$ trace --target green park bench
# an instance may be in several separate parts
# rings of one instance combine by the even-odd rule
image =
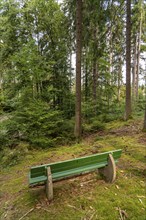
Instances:
[[[121,155],[122,151],[121,149],[117,150],[116,150],[108,152],[90,155],[85,157],[77,158],[65,161],[47,164],[42,165],[33,167],[30,168],[29,177],[29,185],[32,186],[37,185],[42,183],[46,185],[46,193],[48,200],[52,200],[53,198],[53,182],[68,178],[77,176],[86,173],[97,170],[98,169],[100,174],[102,174],[107,182],[111,183],[115,181],[116,175],[116,169],[115,162],[116,164]]]

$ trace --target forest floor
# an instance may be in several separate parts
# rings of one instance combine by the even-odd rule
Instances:
[[[57,147],[46,150],[35,150],[29,151],[26,157],[17,165],[1,169],[0,176],[0,212],[1,220],[74,220],[122,220],[126,219],[135,220],[145,220],[145,184],[144,180],[145,176],[145,165],[146,133],[142,133],[142,119],[138,118],[138,119],[129,120],[128,122],[120,121],[114,121],[106,124],[106,129],[102,131],[86,136],[81,143],[70,146]],[[116,181],[112,184],[105,183],[97,173],[94,173],[63,181],[54,184],[54,199],[50,204],[47,200],[45,195],[44,186],[41,186],[33,188],[28,188],[28,173],[31,166],[36,165],[64,160],[68,159],[116,149],[121,149],[123,150],[122,156],[117,165],[117,176]]]

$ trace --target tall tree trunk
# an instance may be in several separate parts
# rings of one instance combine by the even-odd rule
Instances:
[[[94,110],[95,108],[95,113],[96,111],[96,107],[97,93],[96,94],[97,86],[97,67],[96,58],[94,58],[93,63],[93,99],[95,107]]]
[[[88,93],[88,65],[87,67],[88,64],[87,59],[86,57],[85,64],[85,102],[87,102],[89,94]]]
[[[127,5],[127,9],[126,26],[126,110],[125,119],[128,120],[130,118],[132,110],[131,107],[131,0],[127,0],[126,5]]]
[[[138,44],[137,49],[138,47],[137,56],[137,61],[136,76],[137,76],[136,79],[137,79],[136,84],[136,100],[138,100],[138,95],[139,81],[139,71],[140,67],[139,69],[140,65],[140,55],[141,41],[142,27],[142,11],[141,6],[142,8],[142,4],[141,2],[140,9],[141,10],[140,13],[141,13],[140,16],[140,23],[139,27],[138,40]]]
[[[120,92],[121,86],[122,72],[122,59],[120,56],[119,60],[119,64],[118,77],[117,82],[118,86],[117,84],[118,88],[118,91],[117,98],[119,105],[120,103]]]
[[[82,0],[76,0],[76,44],[77,42],[76,49],[76,101],[75,118],[75,134],[76,138],[80,138],[81,134],[81,58],[82,44],[81,40],[82,36]]]
[[[114,79],[113,74],[113,47],[112,42],[113,44],[112,39],[112,25],[111,25],[110,29],[110,33],[109,36],[110,34],[109,39],[109,65],[110,63],[109,69],[110,77],[109,84],[112,85],[113,85],[114,81],[113,77]]]
[[[97,41],[97,32],[98,30],[96,26],[93,33],[94,45],[94,47],[93,52],[94,50],[93,59],[93,97],[94,109],[94,113],[96,116],[97,108],[96,109],[97,102],[97,79],[98,75],[97,70],[98,72],[97,67],[97,52],[98,48]]]
[[[145,111],[144,122],[143,131],[146,131],[146,103],[145,105]],[[145,64],[145,104],[146,102],[146,62]]]
[[[145,110],[144,123],[143,130],[146,131],[146,104],[145,106]]]
[[[136,75],[137,61],[137,49],[138,41],[137,43],[138,39],[137,35],[136,34],[134,45],[133,60],[132,76],[132,96],[133,108],[135,106],[135,102],[136,92]]]
[[[2,71],[1,69],[0,76],[0,89],[1,97],[4,98],[3,85],[3,76]]]

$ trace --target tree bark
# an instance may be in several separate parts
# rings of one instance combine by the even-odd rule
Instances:
[[[122,72],[122,59],[120,56],[119,61],[119,65],[118,76],[117,83],[118,91],[117,98],[119,105],[120,103],[120,94],[121,86]]]
[[[136,76],[137,76],[136,81],[136,100],[138,100],[138,95],[139,81],[139,76],[140,62],[140,55],[141,41],[142,27],[142,11],[139,13],[141,13],[140,16],[139,32],[138,35],[138,44],[137,49],[138,47],[137,56],[137,61]],[[140,5],[140,10],[143,10],[141,8],[142,5]]]
[[[85,102],[87,102],[88,98],[88,94],[89,96],[88,91],[88,69],[87,64],[88,66],[87,62],[87,58],[86,57],[85,66]]]
[[[93,57],[93,99],[95,108],[94,109],[95,112],[94,112],[96,116],[96,101],[97,97],[96,93],[97,85],[97,65],[96,60],[97,62],[96,58],[97,60],[96,55],[97,48],[96,43],[97,45],[96,41],[97,41],[96,35],[96,31],[97,33],[96,26],[93,32],[94,46],[93,52],[94,50]]]
[[[96,105],[97,95],[96,91],[97,89],[97,65],[96,60],[94,57],[93,66],[93,97],[94,105]],[[94,108],[96,109],[96,107]],[[96,112],[96,110],[94,111]]]
[[[112,43],[113,45],[112,38],[112,25],[111,23],[109,38],[109,64],[110,64],[109,68],[110,78],[111,78],[109,82],[110,85],[113,85],[114,81],[113,77],[114,79],[113,74],[113,47]]]
[[[143,131],[146,131],[146,104],[145,106],[145,113],[144,122]]]
[[[126,5],[127,5],[127,9],[126,26],[126,110],[125,118],[127,121],[130,117],[132,112],[131,105],[131,0],[127,0]]]
[[[81,61],[82,43],[82,24],[82,0],[76,0],[76,45],[77,43],[76,48],[76,101],[75,118],[75,134],[76,138],[80,138],[81,134]]]
[[[133,61],[132,76],[132,94],[133,108],[135,106],[135,102],[136,92],[136,75],[137,61],[137,49],[138,41],[137,43],[138,39],[137,35],[136,34],[134,45],[133,57]]]
[[[1,69],[0,76],[0,87],[1,97],[4,98],[3,85],[3,76],[2,71]]]

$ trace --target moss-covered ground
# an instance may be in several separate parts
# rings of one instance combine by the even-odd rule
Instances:
[[[145,205],[145,161],[146,157],[145,153],[146,141],[146,133],[142,132],[142,119],[134,119],[127,122],[121,121],[115,121],[106,124],[106,130],[84,137],[82,143],[68,146],[59,147],[36,151],[32,150],[25,156],[19,164],[1,169],[0,178],[0,212],[1,220],[23,220],[115,220],[121,219],[140,220],[146,220]],[[112,184],[105,183],[97,173],[93,173],[68,180],[62,181],[54,184],[54,199],[50,204],[47,200],[45,195],[44,186],[40,186],[33,188],[28,188],[28,171],[31,166],[58,161],[110,150],[119,149],[120,147],[123,151],[122,156],[117,165],[117,176],[116,181]]]

